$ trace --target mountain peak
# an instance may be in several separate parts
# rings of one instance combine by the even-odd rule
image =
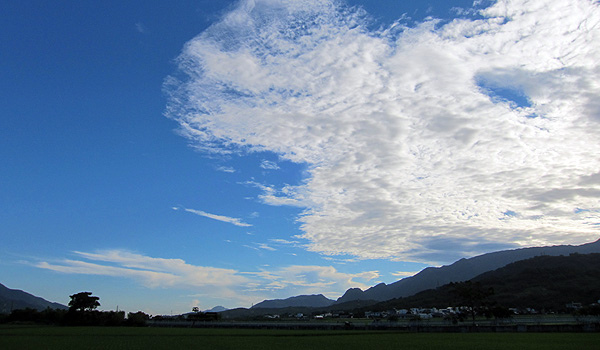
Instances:
[[[212,308],[204,311],[205,312],[220,312],[227,311],[228,309],[224,307],[219,305]]]
[[[363,298],[365,293],[359,288],[350,288],[345,292],[343,296],[337,299],[336,303],[342,303],[355,300],[364,300],[369,298]]]
[[[254,308],[275,308],[298,307],[325,307],[329,306],[334,303],[334,300],[329,299],[320,293],[316,295],[304,295],[296,296],[285,299],[265,300],[251,307]]]

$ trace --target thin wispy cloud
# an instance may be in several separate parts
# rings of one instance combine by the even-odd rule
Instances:
[[[166,88],[172,96],[166,115],[180,123],[182,132],[202,151],[221,153],[246,150],[276,152],[281,159],[308,165],[306,180],[285,189],[262,184],[264,204],[304,206],[305,210],[298,220],[310,250],[326,254],[350,254],[358,257],[445,263],[461,256],[509,247],[586,242],[598,238],[600,184],[595,180],[600,172],[599,146],[600,118],[600,70],[596,61],[600,54],[600,12],[598,3],[590,0],[500,0],[476,12],[460,12],[466,18],[445,22],[431,18],[410,27],[401,21],[378,31],[371,30],[363,13],[334,1],[315,0],[242,1],[239,7],[186,45],[180,59],[180,71],[188,75],[187,80],[167,79]]]
[[[79,260],[64,260],[60,266],[45,262],[39,263],[38,267],[51,269],[61,272],[69,273],[94,274],[112,276],[123,276],[138,279],[144,286],[151,287],[193,286],[200,287],[205,285],[216,286],[229,286],[247,282],[246,278],[239,276],[235,270],[191,265],[180,259],[173,259],[155,258],[121,250],[110,250],[91,253],[74,251],[81,258],[88,259],[88,262]],[[104,265],[101,263],[111,263],[118,266]]]
[[[215,169],[218,171],[228,173],[234,173],[236,172],[235,168],[226,166],[220,166]]]
[[[272,247],[269,245],[265,243],[257,243],[256,246],[259,249],[268,250],[273,252],[278,250],[277,249]]]
[[[243,245],[244,247],[258,251],[263,250],[273,251],[277,251],[277,249],[265,243],[253,243],[253,245]]]
[[[236,226],[243,227],[251,227],[252,225],[244,222],[240,219],[221,215],[213,214],[198,210],[192,209],[187,209],[186,207],[185,211],[191,213],[208,218],[215,220],[224,222],[232,224]]]
[[[279,165],[275,162],[267,160],[263,160],[260,165],[260,166],[262,169],[271,170],[276,170],[280,169]]]
[[[282,239],[270,239],[269,241],[276,244],[287,245],[296,245],[301,243],[298,241],[293,241]]]
[[[259,249],[260,249],[272,251],[277,251],[277,249],[265,243],[261,243],[257,244],[257,245]]]
[[[145,27],[143,23],[139,22],[138,21],[135,25],[135,28],[138,33],[143,34],[147,33],[148,29]]]
[[[355,274],[342,273],[332,267],[318,266],[300,266],[278,267],[268,271],[269,265],[257,271],[245,271],[194,265],[179,259],[157,258],[122,250],[108,250],[95,252],[74,252],[77,258],[54,261],[43,261],[35,263],[36,267],[61,273],[105,276],[130,279],[148,288],[178,289],[183,290],[191,289],[206,296],[210,296],[217,302],[225,302],[232,305],[245,305],[275,297],[283,298],[296,294],[324,293],[333,299],[341,296],[346,289],[357,286],[365,288],[365,283],[379,277],[379,273],[375,271],[360,272]],[[262,250],[267,245],[259,245]]]

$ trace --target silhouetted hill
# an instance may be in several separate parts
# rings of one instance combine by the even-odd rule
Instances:
[[[510,264],[503,268],[477,276],[474,281],[493,288],[496,294],[491,299],[503,305],[521,307],[549,308],[556,309],[564,308],[567,303],[574,302],[580,302],[585,305],[597,302],[600,298],[600,254],[572,254],[568,256],[542,256]]]
[[[271,308],[249,308],[251,309],[241,308],[227,310],[220,313],[223,319],[245,319],[264,320],[264,315],[279,315],[284,318],[287,315],[296,315],[300,313],[306,316],[310,316],[314,314],[319,314],[327,312],[334,312],[341,313],[359,309],[363,309],[378,303],[377,301],[369,300],[370,301],[358,300],[348,302],[339,304],[332,304],[328,306],[318,307],[303,307],[299,306],[295,307]]]
[[[207,310],[204,310],[204,312],[220,312],[228,310],[228,309],[222,306],[216,306],[212,308]]]
[[[388,285],[382,283],[363,291],[357,288],[349,289],[343,296],[338,299],[337,304],[354,300],[374,300],[383,301],[395,298],[411,296],[421,291],[438,287],[448,283],[469,280],[485,272],[497,269],[513,262],[531,258],[537,256],[551,256],[568,255],[574,253],[584,254],[595,253],[600,253],[600,239],[598,241],[577,246],[566,245],[543,247],[526,248],[489,253],[467,259],[462,259],[450,265],[437,268],[433,267],[426,268],[414,276],[403,279]]]
[[[272,309],[292,307],[326,307],[334,303],[335,301],[327,298],[321,294],[316,295],[304,295],[292,297],[285,299],[266,300],[259,303],[253,306],[252,309],[262,308],[265,309]]]
[[[10,313],[12,310],[30,308],[42,311],[47,308],[58,309],[68,309],[68,307],[58,303],[50,302],[40,297],[35,296],[20,290],[10,289],[0,283],[0,313]]]
[[[579,302],[586,305],[596,302],[600,299],[600,254],[572,254],[568,256],[540,256],[512,263],[499,269],[482,274],[470,280],[473,283],[479,283],[482,288],[493,288],[494,294],[486,299],[490,303],[508,307],[544,309],[557,311],[564,310],[569,302]],[[428,307],[442,308],[460,305],[461,301],[455,292],[455,287],[452,283],[441,287],[420,292],[412,296],[387,301],[371,306],[376,310],[385,310],[395,308]]]
[[[358,300],[369,300],[369,295],[368,295],[359,288],[350,288],[345,292],[343,296],[337,299],[336,304],[340,304]],[[386,286],[384,285],[386,284],[382,283],[374,287],[367,289],[369,290],[373,289],[373,291],[377,287],[382,285]],[[368,294],[377,294],[372,291]]]

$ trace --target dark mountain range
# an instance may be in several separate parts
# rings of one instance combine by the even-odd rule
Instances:
[[[256,309],[260,308],[265,309],[273,309],[293,307],[326,307],[332,305],[335,301],[327,298],[321,294],[316,295],[304,295],[292,297],[285,299],[266,300],[259,303],[253,306],[252,305],[252,309]]]
[[[572,254],[568,256],[542,256],[513,263],[494,271],[485,273],[472,280],[494,289],[495,294],[490,298],[502,305],[521,307],[549,308],[554,309],[564,308],[567,303],[579,302],[585,305],[597,302],[600,298],[600,254]]]
[[[474,284],[478,283],[482,289],[491,289],[495,292],[484,300],[489,304],[508,307],[544,309],[558,311],[565,311],[567,303],[576,302],[587,305],[597,302],[600,298],[600,254],[572,254],[568,256],[540,256],[512,263],[496,270],[484,273],[470,280]],[[394,308],[429,307],[444,308],[450,306],[460,306],[462,301],[456,292],[457,284],[448,284],[441,287],[424,291],[409,297],[395,299],[369,306],[375,310],[386,310]]]
[[[600,298],[600,254],[574,254],[567,256],[540,256],[511,263],[501,268],[481,274],[466,282],[450,283],[434,289],[425,290],[411,296],[379,302],[368,300],[358,300],[321,307],[302,307],[235,309],[226,311],[222,313],[224,319],[263,319],[263,315],[276,314],[284,315],[301,313],[305,315],[329,312],[339,313],[344,312],[360,314],[366,311],[382,311],[394,309],[406,309],[416,307],[433,308],[445,308],[451,306],[464,306],[464,299],[457,293],[457,289],[468,284],[478,286],[483,290],[493,289],[493,294],[484,299],[482,305],[524,308],[533,308],[537,310],[556,311],[566,311],[566,303],[577,302],[585,306],[597,302]]]
[[[422,291],[438,287],[451,282],[457,282],[469,280],[485,272],[497,269],[514,262],[538,256],[552,256],[567,255],[575,253],[583,254],[600,253],[600,239],[598,241],[577,246],[566,245],[528,248],[502,251],[485,254],[467,259],[462,259],[450,265],[437,268],[433,267],[426,268],[414,276],[403,279],[388,285],[382,283],[363,291],[357,288],[350,289],[335,302],[342,303],[354,300],[374,300],[381,301],[410,296]]]
[[[0,283],[0,313],[10,313],[12,310],[30,308],[42,311],[47,308],[56,309],[68,309],[68,307],[58,303],[50,302],[40,297],[35,296],[20,290],[10,289]]]

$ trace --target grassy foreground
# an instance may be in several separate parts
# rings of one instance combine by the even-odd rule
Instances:
[[[472,333],[462,334],[412,333],[357,331],[303,331],[269,330],[208,329],[170,328],[131,328],[57,327],[14,326],[0,328],[0,349],[40,350],[45,349],[230,349],[344,349],[451,349],[463,350],[474,349],[579,349],[598,349],[600,342],[600,333]]]

